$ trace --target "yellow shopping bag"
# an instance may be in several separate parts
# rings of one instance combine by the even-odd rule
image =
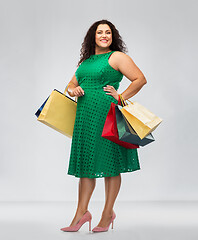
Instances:
[[[125,116],[129,123],[135,131],[140,138],[141,139],[142,139],[150,133],[153,132],[162,121],[162,119],[156,116],[156,115],[140,104],[136,102],[130,102],[132,101],[128,100],[131,104],[127,104],[126,102],[127,101],[123,99],[122,95],[120,95],[121,99],[121,101],[125,103],[125,104],[122,105],[125,106],[121,109],[120,110],[124,116]]]
[[[72,138],[75,120],[76,115],[77,103],[77,97],[75,97],[75,101],[67,96],[66,97],[66,92],[69,85],[70,84],[68,84],[63,94],[57,90],[55,88],[47,99],[42,106],[41,105],[42,109],[39,113],[39,109],[34,115],[38,116],[37,120],[63,134],[70,138]]]

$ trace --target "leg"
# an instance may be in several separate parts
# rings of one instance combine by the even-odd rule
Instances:
[[[108,189],[109,181],[110,177],[104,177],[105,185],[105,203],[107,200],[108,195],[108,191],[109,187]]]
[[[83,215],[88,209],[88,205],[92,194],[96,184],[96,179],[94,178],[80,178],[79,181],[79,187],[78,200],[78,204],[77,208],[76,213],[70,225],[70,226],[74,226],[80,219]]]
[[[102,217],[98,225],[96,226],[101,227],[107,227],[110,222],[111,217],[113,212],[113,208],[115,201],[120,189],[121,183],[121,175],[119,174],[118,176],[112,177],[105,177],[105,191],[106,195],[105,204],[102,214]]]

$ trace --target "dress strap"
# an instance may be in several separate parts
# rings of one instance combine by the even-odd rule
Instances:
[[[109,59],[111,55],[112,54],[114,54],[112,53],[116,51],[112,51],[107,54],[108,58]]]

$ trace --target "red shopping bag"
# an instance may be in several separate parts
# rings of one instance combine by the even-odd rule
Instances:
[[[111,105],[105,121],[104,128],[103,126],[103,131],[101,136],[113,142],[126,148],[131,149],[139,148],[139,145],[134,144],[126,142],[119,140],[119,138],[117,126],[116,116],[115,112],[115,108],[116,104],[112,102],[111,101]]]

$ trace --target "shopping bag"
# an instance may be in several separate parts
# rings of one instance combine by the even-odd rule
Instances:
[[[117,125],[119,140],[120,140],[134,144],[136,144],[140,146],[144,146],[154,141],[156,141],[151,133],[146,136],[142,139],[141,139],[130,125],[128,121],[124,116],[121,111],[120,111],[122,107],[118,105],[116,105],[115,108],[116,117]]]
[[[77,103],[77,97],[75,97],[75,101],[66,95],[67,89],[69,85],[70,84],[68,84],[63,94],[59,91],[55,89],[52,92],[35,114],[37,116],[37,120],[41,122],[59,132],[65,135],[70,138],[72,138],[75,120],[76,115]]]
[[[41,106],[37,111],[35,114],[37,117],[39,116],[43,108],[49,97],[49,95],[47,98]]]
[[[133,144],[119,140],[118,132],[117,128],[115,112],[115,108],[116,104],[112,102],[111,101],[111,105],[109,111],[107,115],[103,129],[102,134],[101,136],[113,142],[126,148],[131,149],[139,148],[139,146],[135,144]]]
[[[128,121],[131,126],[135,131],[140,138],[141,139],[142,139],[150,133],[154,131],[159,125],[162,121],[162,119],[158,117],[153,113],[143,106],[137,102],[131,102],[130,100],[126,100],[130,102],[130,104],[128,104],[121,109],[122,114],[123,114]],[[123,98],[121,94],[121,101],[123,101]]]

